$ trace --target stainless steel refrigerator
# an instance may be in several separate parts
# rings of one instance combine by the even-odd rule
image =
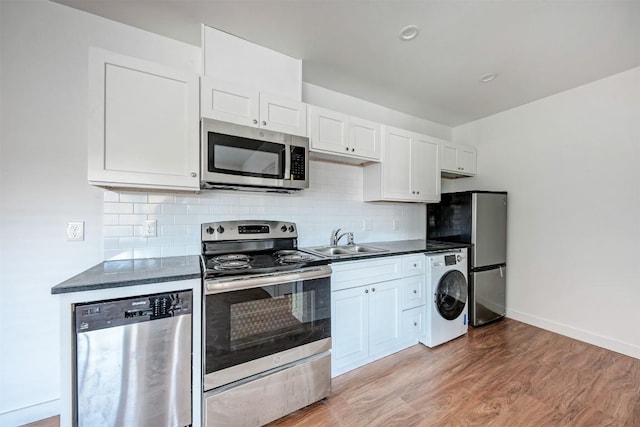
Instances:
[[[506,310],[506,256],[507,192],[469,191],[468,192],[442,193],[440,204],[427,204],[427,239],[470,244],[469,279],[469,323],[473,326],[479,326],[504,317]]]

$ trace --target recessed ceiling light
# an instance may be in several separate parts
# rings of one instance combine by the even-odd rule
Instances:
[[[408,41],[413,39],[417,37],[419,33],[419,28],[415,25],[411,25],[404,27],[400,32],[400,36],[399,34],[400,39],[404,41]]]
[[[486,83],[493,81],[497,76],[497,74],[495,73],[487,73],[480,77],[480,81]]]

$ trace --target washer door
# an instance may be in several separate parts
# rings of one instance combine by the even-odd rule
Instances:
[[[467,299],[468,292],[467,289],[467,282],[464,275],[459,270],[451,270],[444,275],[439,282],[435,294],[435,302],[437,310],[444,319],[449,320],[454,320],[463,312]]]

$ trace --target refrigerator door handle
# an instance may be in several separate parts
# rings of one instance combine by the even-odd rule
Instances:
[[[500,277],[503,278],[504,276],[503,267],[501,266],[499,267]]]

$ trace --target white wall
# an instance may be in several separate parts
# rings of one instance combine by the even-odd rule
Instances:
[[[640,312],[640,283],[637,269],[640,249],[640,67],[629,71],[517,108],[454,129],[454,141],[477,145],[479,176],[473,179],[443,180],[443,191],[470,189],[505,190],[509,191],[507,302],[507,316],[623,353],[640,358],[640,339],[637,317]]]
[[[87,185],[87,80],[88,48],[92,45],[195,72],[200,70],[200,50],[194,47],[43,0],[23,1],[4,1],[0,2],[1,99],[0,222],[1,250],[0,291],[4,301],[0,305],[0,425],[13,426],[58,413],[60,336],[58,298],[50,294],[50,287],[103,260],[103,190]],[[65,238],[66,221],[83,220],[87,226],[85,242],[67,242]]]

